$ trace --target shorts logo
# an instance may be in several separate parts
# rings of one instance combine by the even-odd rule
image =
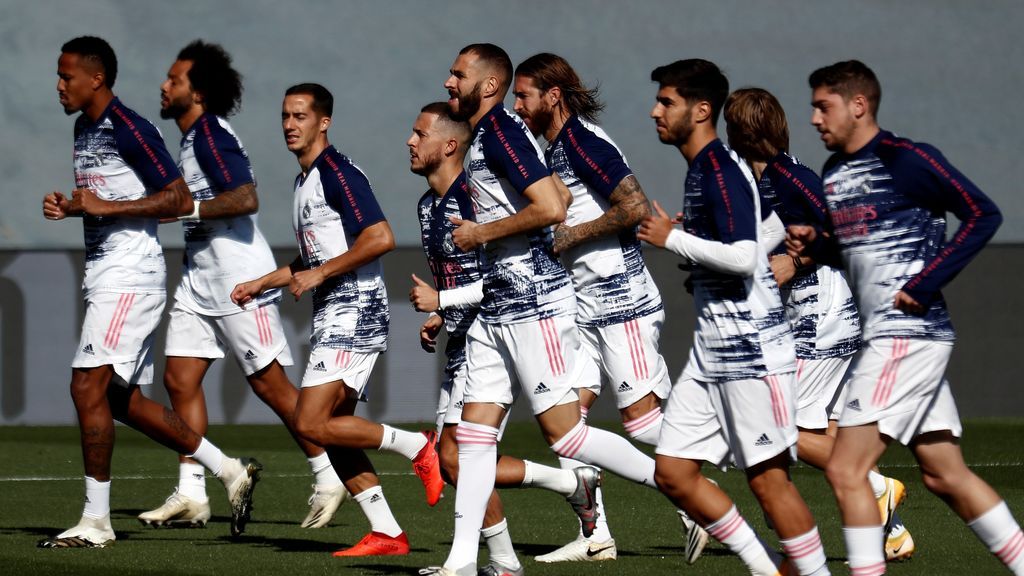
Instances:
[[[244,359],[249,361],[253,360],[257,358],[257,355],[250,349],[249,348],[244,356]]]
[[[90,355],[95,355],[94,352],[92,344],[90,343],[85,346],[82,350],[83,353]]]
[[[371,503],[379,502],[382,498],[381,494],[377,493],[376,493],[371,497],[370,502]]]
[[[324,362],[322,361],[313,366],[312,369],[313,371],[326,372],[326,368]]]
[[[533,393],[535,395],[537,395],[550,392],[550,390],[542,381],[535,389]]]
[[[456,402],[454,406],[455,406],[456,409],[462,409],[464,405],[464,402],[460,400],[461,401]]]
[[[623,381],[618,387],[617,391],[620,393],[628,392],[633,390],[632,388],[627,382]]]
[[[766,446],[773,444],[773,443],[769,438],[765,432],[755,441],[754,445],[759,447]]]
[[[204,474],[202,473],[193,473],[192,476],[195,480],[200,481],[204,480]]]
[[[855,399],[848,403],[847,404],[847,408],[851,410],[860,411],[862,410],[859,401],[859,399]]]

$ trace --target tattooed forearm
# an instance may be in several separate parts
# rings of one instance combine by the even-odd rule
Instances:
[[[251,182],[222,193],[212,199],[203,201],[200,206],[200,220],[206,220],[226,218],[251,214],[257,212],[259,204],[255,187]]]
[[[611,206],[603,215],[591,221],[574,226],[561,226],[555,230],[555,251],[560,253],[567,249],[595,238],[617,234],[622,231],[638,225],[651,212],[647,198],[635,177],[631,175],[621,181],[609,198]]]
[[[115,216],[153,218],[175,217],[189,213],[193,210],[191,193],[182,178],[178,178],[159,192],[137,200],[110,202],[106,215]]]

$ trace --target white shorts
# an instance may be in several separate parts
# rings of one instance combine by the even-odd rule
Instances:
[[[224,358],[229,348],[246,376],[252,375],[267,366],[275,359],[283,366],[290,366],[293,362],[285,336],[277,304],[273,303],[225,316],[210,316],[197,313],[175,302],[169,314],[165,352],[166,356],[213,359]]]
[[[794,418],[794,373],[790,372],[757,379],[712,383],[703,382],[682,376],[674,386],[667,402],[656,454],[708,462],[721,468],[726,467],[730,462],[737,468],[743,470],[788,451],[794,460],[797,434]]]
[[[537,321],[509,324],[491,324],[478,321],[474,322],[467,334],[467,380],[464,402],[495,403],[509,408],[520,391],[528,397],[534,415],[540,414],[554,406],[578,400],[575,390],[583,380],[583,365],[578,330],[573,316],[561,316]]]
[[[72,361],[72,368],[91,368],[111,364],[120,384],[133,385],[147,385],[153,382],[152,346],[155,332],[159,324],[166,299],[166,294],[126,293],[98,293],[90,296],[85,302],[86,308],[79,345]]]
[[[449,358],[445,371],[445,380],[442,384],[440,392],[435,424],[437,433],[440,433],[444,425],[456,425],[461,422],[464,400],[464,396],[467,378],[467,368],[464,350],[453,358]],[[501,440],[511,412],[511,407],[505,411],[503,419],[499,427],[498,440]]]
[[[368,397],[368,387],[369,379],[380,352],[354,352],[349,350],[324,347],[317,347],[310,352],[308,364],[303,376],[301,387],[311,387],[337,381],[343,381],[345,386],[355,391],[360,401],[366,401]]]
[[[796,384],[797,391],[796,410],[796,425],[800,428],[811,430],[819,430],[827,428],[829,419],[838,419],[837,401],[842,395],[842,385],[853,356],[847,356],[806,360],[797,359]]]
[[[916,436],[928,432],[949,430],[958,438],[963,432],[956,406],[948,383],[943,375],[953,348],[952,343],[919,339],[889,338],[868,340],[856,355],[845,382],[847,396],[838,425],[844,427],[877,423],[880,432],[904,444],[909,444]]]
[[[660,399],[668,398],[671,388],[671,382],[665,362],[659,351],[658,344],[665,313],[662,309],[653,314],[623,323],[600,327],[579,327],[581,342],[585,355],[585,388],[599,396],[605,384],[609,385],[615,396],[617,409],[623,410],[653,392]]]

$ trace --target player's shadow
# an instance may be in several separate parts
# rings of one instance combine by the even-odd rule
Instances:
[[[68,528],[65,527],[41,526],[24,526],[16,528],[0,528],[0,536],[7,535],[16,535],[20,534],[41,539],[53,538]],[[118,541],[131,539],[131,531],[117,531],[116,536]]]
[[[418,575],[420,568],[411,568],[407,566],[392,564],[350,564],[345,567],[352,569],[358,569],[360,574],[407,574]]]
[[[549,553],[559,548],[559,544],[516,544],[516,551],[521,552],[524,557],[527,556],[533,557]],[[644,555],[635,551],[623,550],[620,548],[617,553],[617,557],[629,557],[642,556]]]
[[[242,543],[252,546],[269,548],[279,552],[322,553],[329,553],[352,546],[355,542],[348,543],[340,542],[326,542],[319,540],[296,538],[269,537],[257,534],[244,533],[236,538],[226,535],[217,538],[209,543]],[[410,552],[430,552],[428,548],[411,548]],[[387,566],[379,565],[371,565],[371,568],[383,569]],[[393,571],[383,573],[394,573]]]

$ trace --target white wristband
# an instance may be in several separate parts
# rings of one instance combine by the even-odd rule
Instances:
[[[194,200],[194,209],[192,213],[187,215],[177,217],[181,221],[192,220],[199,220],[200,205],[201,201],[199,200]]]

